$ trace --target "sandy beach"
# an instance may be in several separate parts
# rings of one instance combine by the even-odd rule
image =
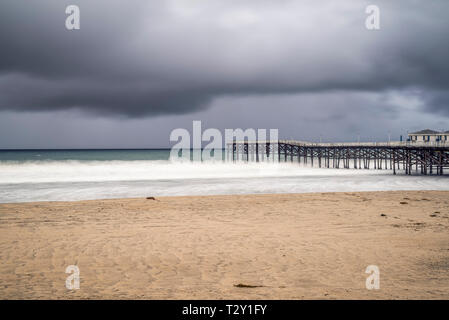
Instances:
[[[449,299],[449,191],[396,191],[390,192],[335,193],[183,197],[158,197],[154,200],[142,198],[67,202],[47,202],[0,204],[0,299],[282,299]],[[67,265],[77,265],[80,270],[80,290],[68,290],[65,286]],[[366,290],[367,265],[378,265],[380,272],[380,290]]]

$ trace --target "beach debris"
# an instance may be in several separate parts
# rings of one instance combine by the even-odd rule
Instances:
[[[379,215],[385,217],[388,215],[382,213],[382,214]]]
[[[401,200],[400,204],[408,204],[408,202],[402,201]]]
[[[146,197],[147,200],[156,200],[156,198],[154,197]]]
[[[262,285],[249,285],[240,283],[236,285],[234,285],[234,287],[243,288],[250,288],[265,287]]]
[[[437,217],[437,214],[430,214],[430,217]]]

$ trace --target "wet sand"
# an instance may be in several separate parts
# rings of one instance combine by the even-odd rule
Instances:
[[[310,299],[449,299],[449,191],[403,191],[397,192],[330,193],[185,197],[163,197],[152,200],[143,198],[65,202],[43,202],[0,205],[0,299]],[[380,272],[380,290],[366,290],[367,265],[378,265]],[[68,265],[77,265],[80,270],[80,290],[68,290],[65,285]]]

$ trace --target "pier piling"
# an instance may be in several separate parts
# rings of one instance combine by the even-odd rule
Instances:
[[[344,168],[365,169],[371,169],[371,159],[375,170],[391,170],[395,176],[401,168],[401,162],[403,172],[407,175],[411,175],[413,167],[415,172],[424,175],[443,175],[444,168],[449,168],[449,144],[441,145],[432,145],[412,144],[404,142],[390,143],[340,143],[336,144],[326,143],[312,143],[296,141],[288,141],[280,140],[267,142],[235,141],[227,145],[227,159],[232,156],[232,161],[240,160],[240,154],[243,161],[246,156],[246,161],[264,161],[265,156],[269,162],[270,156],[275,161],[281,162],[281,158],[283,154],[283,161],[293,163],[295,156],[299,165],[302,157],[304,165],[310,164],[313,168],[315,158],[319,168],[330,168],[332,163],[332,168],[340,168],[340,160],[342,160]]]

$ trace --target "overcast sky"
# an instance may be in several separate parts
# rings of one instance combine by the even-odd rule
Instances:
[[[322,1],[310,0],[130,0],[126,1],[104,0],[1,0],[0,8],[0,148],[102,148],[169,147],[169,132],[175,128],[191,128],[193,120],[203,120],[203,128],[278,128],[281,137],[317,141],[355,141],[359,135],[362,141],[386,141],[390,132],[393,139],[419,129],[449,130],[449,1],[445,0],[370,0]],[[81,11],[80,30],[65,30],[66,5],[77,4]],[[380,30],[367,30],[365,7],[375,3],[380,9]]]

